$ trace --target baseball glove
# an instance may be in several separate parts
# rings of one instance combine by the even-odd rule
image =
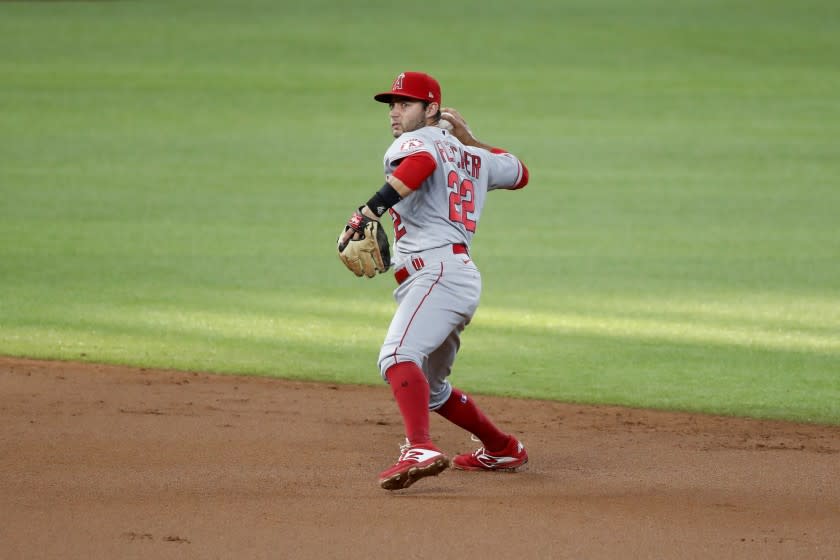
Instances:
[[[389,240],[380,223],[365,216],[359,212],[355,212],[344,229],[341,235],[349,229],[358,234],[358,239],[351,238],[343,246],[339,239],[338,250],[339,256],[346,267],[358,277],[365,276],[372,278],[378,273],[384,272],[391,266]]]

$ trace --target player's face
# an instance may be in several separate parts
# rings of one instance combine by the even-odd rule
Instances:
[[[398,97],[393,99],[389,105],[390,109],[389,114],[392,134],[396,138],[404,133],[419,129],[426,126],[427,113],[427,109],[421,101]]]

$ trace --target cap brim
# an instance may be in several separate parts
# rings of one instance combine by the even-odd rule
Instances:
[[[373,97],[376,101],[384,103],[390,103],[393,97],[397,97],[417,100],[420,101],[428,101],[428,100],[418,96],[409,95],[405,94],[397,94],[391,91],[377,94]]]

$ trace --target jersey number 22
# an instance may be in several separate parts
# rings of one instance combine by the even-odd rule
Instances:
[[[450,190],[449,199],[449,220],[463,224],[468,231],[474,233],[476,229],[476,222],[472,219],[475,207],[474,192],[474,183],[469,179],[461,179],[456,171],[450,171],[447,177],[447,183]]]

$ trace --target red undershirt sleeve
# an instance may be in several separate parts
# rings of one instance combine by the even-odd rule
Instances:
[[[393,176],[401,181],[410,189],[415,190],[434,172],[437,166],[435,159],[429,154],[425,152],[418,152],[403,159],[393,173]]]

